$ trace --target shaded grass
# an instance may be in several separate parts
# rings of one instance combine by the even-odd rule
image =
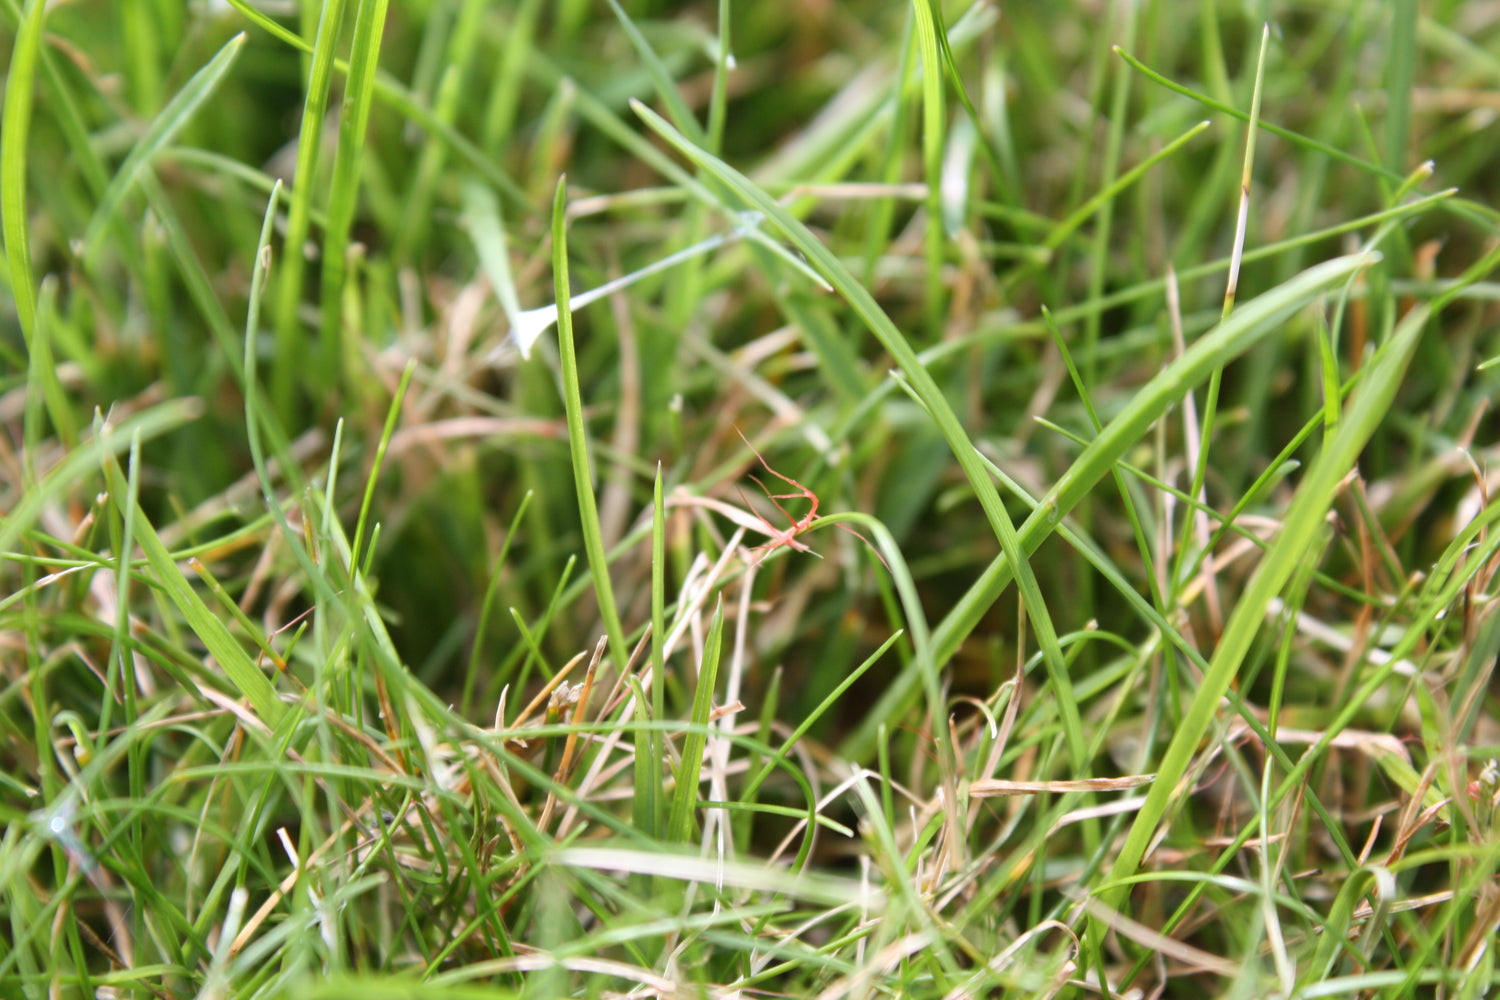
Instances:
[[[5,314],[0,316],[0,663],[1,993],[8,995],[679,995],[1483,995],[1492,988],[1497,822],[1495,441],[1493,131],[1477,127],[1498,74],[1485,6],[1356,3],[1271,11],[1270,31],[1214,4],[994,8],[980,3],[653,6],[380,0],[273,8],[55,5],[3,2],[9,64],[0,149]],[[749,486],[756,456],[819,498],[818,514]]]

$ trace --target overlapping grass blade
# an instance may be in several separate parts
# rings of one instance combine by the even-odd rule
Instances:
[[[329,90],[333,71],[338,40],[343,24],[344,0],[329,0],[319,8],[316,32],[312,42],[297,143],[296,184],[291,188],[285,237],[287,247],[300,248],[307,242],[318,176]],[[308,355],[299,330],[297,312],[301,304],[306,261],[301,251],[288,254],[279,274],[275,315],[277,365],[272,374],[272,395],[277,413],[289,415],[293,388]]]
[[[186,578],[139,506],[127,509],[122,501],[133,494],[115,461],[107,459],[106,471],[112,492],[121,503],[121,516],[133,519],[135,535],[157,582],[193,631],[260,717],[274,727],[287,712],[273,685],[229,631],[223,620],[210,609]],[[138,447],[138,431],[132,442]]]
[[[1379,254],[1360,253],[1334,259],[1315,266],[1247,303],[1132,395],[1131,400],[1078,457],[1041,500],[1039,507],[1022,525],[1018,534],[1028,552],[1034,551],[1050,535],[1056,522],[1072,510],[1125,452],[1143,438],[1155,421],[1213,370],[1240,355],[1326,289],[1379,259]],[[955,652],[982,615],[999,596],[1011,573],[1006,560],[996,559],[934,630],[935,654],[941,660]]]
[[[980,458],[944,395],[906,340],[868,292],[822,242],[759,187],[723,161],[692,145],[650,110],[636,102],[635,111],[666,140],[772,221],[847,301],[897,363],[931,413],[963,469],[1014,573],[1048,666],[1049,677],[1064,720],[1069,746],[1078,768],[1086,768],[1086,741],[1055,631],[1035,577],[1017,541],[1015,529]],[[938,739],[940,759],[950,772],[954,764],[948,740]],[[935,733],[944,714],[940,703],[928,706]]]
[[[1263,559],[1231,615],[1207,671],[1158,767],[1158,778],[1136,818],[1111,872],[1113,880],[1134,874],[1161,819],[1183,792],[1178,786],[1211,723],[1221,698],[1235,677],[1253,640],[1263,626],[1266,604],[1276,595],[1312,546],[1344,476],[1349,472],[1363,447],[1384,418],[1429,317],[1431,309],[1421,305],[1403,319],[1391,341],[1365,370],[1364,379],[1335,437],[1310,468],[1284,520],[1276,542]],[[1106,904],[1117,908],[1123,889],[1106,895]]]
[[[334,160],[322,257],[320,348],[317,377],[323,386],[333,385],[343,361],[342,300],[347,271],[350,232],[360,191],[360,176],[378,58],[389,0],[361,0],[356,14],[349,71],[341,106],[338,145]]]
[[[174,399],[150,408],[123,421],[118,425],[99,428],[94,439],[68,454],[22,497],[21,501],[0,524],[0,553],[11,552],[24,533],[32,527],[48,505],[57,503],[89,475],[96,472],[105,455],[116,455],[127,450],[135,436],[147,440],[167,434],[198,417],[202,411],[202,403],[195,399]]]

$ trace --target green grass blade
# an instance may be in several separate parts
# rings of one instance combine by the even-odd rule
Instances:
[[[552,223],[554,286],[557,302],[564,305],[558,309],[557,324],[564,404],[568,429],[568,440],[585,546],[597,600],[617,669],[623,670],[628,662],[628,649],[616,606],[590,468],[587,430],[585,426],[571,312],[565,305],[570,301],[566,229],[567,188],[565,176],[560,177],[555,192]]]
[[[348,568],[351,575],[357,572],[361,545],[364,537],[364,532],[371,509],[375,489],[391,438],[395,432],[396,425],[400,415],[401,407],[418,361],[413,357],[405,366],[389,407],[383,430],[378,442],[359,512],[355,533],[350,548],[350,561]]]
[[[721,152],[725,120],[727,114],[729,77],[734,65],[731,33],[732,29],[730,0],[719,0],[717,15],[717,41],[714,63],[714,76],[707,119],[705,147],[717,153]]]
[[[913,0],[921,76],[923,173],[927,190],[926,207],[927,215],[924,245],[926,272],[925,310],[929,337],[936,339],[941,336],[946,298],[943,281],[943,263],[946,238],[942,223],[943,163],[946,118],[944,100],[944,62],[940,54],[938,14],[930,0]]]
[[[142,172],[189,122],[208,99],[214,95],[232,67],[245,42],[245,35],[241,33],[231,38],[212,59],[196,72],[154,119],[127,156],[102,198],[83,236],[83,256],[87,265],[93,269],[103,248],[103,237],[122,201],[135,185]]]
[[[654,476],[651,546],[651,689],[649,693],[650,718],[659,723],[665,719],[666,650],[666,519],[662,470],[659,462]],[[646,776],[649,786],[648,833],[654,837],[660,835],[662,829],[661,800],[664,778],[665,747],[662,732],[653,730],[647,734]]]
[[[344,0],[329,0],[320,7],[316,32],[310,50],[311,55],[297,142],[295,181],[289,200],[285,246],[300,249],[307,241],[322,149],[328,96],[337,45],[343,21]],[[302,301],[306,257],[298,250],[287,254],[280,270],[276,301],[275,330],[278,363],[272,374],[271,396],[277,413],[290,415],[295,381],[302,371],[308,354],[299,336],[297,313]]]
[[[363,154],[382,35],[389,0],[362,0],[357,12],[352,42],[350,65],[341,108],[338,146],[335,156],[322,259],[320,353],[318,368],[324,386],[336,385],[343,362],[342,329],[343,298],[351,227],[358,201]]]
[[[132,494],[118,463],[109,455],[106,459],[106,473],[112,492],[120,504],[122,516],[132,519],[135,533],[153,575],[186,622],[260,717],[274,727],[286,712],[286,707],[280,700],[273,685],[231,634],[222,620],[216,616],[194,589],[162,542],[139,505],[127,509],[123,500]]]
[[[996,186],[999,199],[1003,204],[1013,204],[1016,198],[1005,164],[1007,160],[985,126],[986,122],[976,108],[968,92],[959,69],[948,31],[942,28],[942,7],[934,0],[925,0],[931,10],[931,16],[938,29],[936,36],[941,53],[943,66],[955,94],[978,135],[979,143],[991,171],[991,180]]]
[[[696,690],[689,720],[691,727],[685,737],[664,841],[669,844],[684,843],[692,838],[701,772],[706,746],[722,643],[723,611],[721,602],[716,608],[705,643],[703,659],[698,671]]]
[[[32,275],[29,242],[26,182],[27,148],[39,49],[46,8],[45,0],[28,0],[13,44],[4,100],[4,116],[0,123],[0,229],[3,233],[11,293],[23,333],[29,348],[36,321],[35,286]]]
[[[1111,873],[1112,881],[1133,875],[1168,808],[1182,794],[1178,786],[1211,723],[1222,697],[1235,677],[1254,639],[1263,627],[1266,605],[1281,589],[1315,541],[1341,481],[1354,464],[1366,442],[1385,417],[1431,312],[1425,305],[1413,310],[1401,323],[1388,346],[1365,369],[1365,378],[1336,436],[1311,467],[1283,521],[1279,538],[1263,559],[1230,618],[1206,674],[1163,757],[1156,780],[1132,826]],[[1117,890],[1104,897],[1107,905],[1118,908],[1124,890]]]
[[[1017,541],[1015,529],[983,464],[949,403],[908,342],[868,292],[825,245],[769,195],[723,161],[692,145],[658,116],[637,102],[634,109],[658,134],[771,220],[849,304],[897,363],[931,413],[967,477],[1014,573],[1047,666],[1077,768],[1086,768],[1086,741],[1055,630],[1035,577]],[[940,759],[949,770],[954,765],[948,740],[938,739]],[[940,705],[929,705],[934,731],[939,733]]]
[[[23,438],[27,444],[26,459],[29,465],[39,453],[41,426],[39,410],[44,403],[51,424],[64,446],[70,451],[76,446],[78,439],[77,423],[65,390],[58,378],[52,339],[59,282],[49,275],[41,284],[34,329],[30,332],[27,379],[30,386],[27,402],[28,423]],[[27,469],[29,475],[35,470]]]
[[[673,124],[696,144],[707,145],[707,134],[683,99],[681,93],[666,66],[627,13],[616,0],[608,0],[609,6],[620,23],[646,69],[647,73]]]
[[[1050,250],[1056,250],[1082,225],[1109,204],[1123,191],[1133,184],[1155,165],[1170,157],[1210,125],[1206,120],[1196,124],[1179,136],[1112,181],[1049,231],[1042,244]]]
[[[1418,3],[1414,0],[1396,0],[1389,7],[1390,22],[1385,56],[1386,82],[1384,90],[1386,102],[1385,167],[1398,174],[1406,173],[1411,139],[1410,128],[1413,91],[1416,73],[1418,37]]]

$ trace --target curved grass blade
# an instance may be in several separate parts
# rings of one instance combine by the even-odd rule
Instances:
[[[1017,540],[1016,530],[1003,506],[994,483],[948,401],[900,331],[861,284],[823,243],[761,188],[720,159],[691,144],[667,122],[639,102],[633,102],[636,113],[673,146],[773,222],[828,282],[842,295],[893,358],[927,406],[964,471],[1002,547],[1005,559],[1012,567],[1044,657],[1077,769],[1086,768],[1086,740],[1057,636],[1037,582]],[[950,741],[938,739],[940,758],[949,775],[954,765]],[[935,733],[942,705],[929,705]]]
[[[1038,507],[1019,529],[1019,538],[1028,553],[1034,551],[1116,462],[1147,433],[1154,422],[1213,370],[1245,352],[1322,291],[1379,259],[1379,254],[1363,253],[1332,259],[1307,270],[1244,305],[1225,322],[1205,336],[1133,395],[1129,404],[1099,434],[1048,491]],[[1008,583],[1011,569],[1005,559],[996,559],[934,631],[935,653],[940,660],[953,654]]]

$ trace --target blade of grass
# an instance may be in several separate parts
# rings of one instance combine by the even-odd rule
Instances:
[[[1259,56],[1255,73],[1245,150],[1238,193],[1236,222],[1229,269],[1220,317],[1221,323],[1228,318],[1234,308],[1248,222],[1248,212],[1256,142],[1270,32],[1267,23],[1263,28]],[[1188,460],[1194,469],[1189,494],[1194,497],[1203,497],[1224,369],[1219,367],[1211,371],[1202,410],[1195,456],[1189,451]],[[1178,557],[1174,569],[1172,586],[1174,591],[1183,584],[1182,569],[1184,562],[1194,550],[1189,541],[1195,529],[1206,526],[1201,518],[1184,517],[1177,545]],[[1200,552],[1203,558],[1211,559],[1211,551]]]
[[[1112,203],[1115,197],[1139,179],[1156,164],[1170,157],[1210,125],[1206,120],[1198,123],[1109,183],[1060,222],[1050,229],[1042,243],[1048,250],[1057,250],[1081,226],[1096,214],[1102,215],[1104,208]],[[1090,296],[1091,301],[1101,296]]]
[[[328,0],[320,6],[317,25],[312,44],[307,49],[310,59],[297,141],[295,184],[291,187],[284,245],[289,249],[279,275],[275,318],[276,368],[272,371],[271,394],[274,410],[285,418],[292,413],[294,384],[304,370],[307,353],[299,333],[298,313],[302,300],[306,258],[302,250],[307,241],[313,209],[329,92],[338,41],[344,18],[344,0]]]
[[[27,447],[25,458],[27,477],[35,477],[34,460],[41,453],[40,446],[42,429],[39,411],[44,405],[52,427],[67,450],[71,452],[76,446],[78,439],[77,423],[65,390],[58,377],[52,341],[59,283],[50,275],[42,281],[33,330],[29,330],[27,379],[29,386],[26,411],[27,422],[22,435]]]
[[[629,661],[629,651],[616,606],[598,514],[589,461],[587,430],[585,425],[573,332],[571,308],[559,308],[557,318],[563,396],[568,432],[568,440],[585,546],[597,600],[617,670],[624,670]],[[570,303],[566,221],[567,190],[565,176],[560,176],[555,190],[552,224],[554,288],[557,303]]]
[[[105,473],[122,517],[130,519],[148,564],[162,589],[241,694],[248,699],[255,712],[270,725],[275,726],[287,712],[274,687],[232,635],[219,617],[214,614],[192,587],[159,537],[139,505],[127,506],[126,501],[133,493],[113,456],[105,455]],[[138,448],[140,435],[138,430],[132,437],[132,448]]]
[[[338,383],[343,361],[343,333],[342,310],[350,232],[359,195],[361,169],[375,77],[388,0],[361,0],[356,15],[349,70],[341,107],[338,146],[335,154],[322,259],[320,351],[316,376],[325,390]]]
[[[665,653],[666,629],[666,517],[661,463],[657,463],[653,486],[653,511],[651,533],[651,689],[649,696],[651,719],[657,722],[665,721],[666,658]],[[646,778],[649,798],[645,825],[637,823],[647,835],[654,838],[660,836],[663,828],[661,795],[664,787],[665,750],[663,736],[658,730],[652,730],[647,734]]]
[[[1101,95],[1096,104],[1097,111],[1104,114],[1107,124],[1100,166],[1100,187],[1105,190],[1112,188],[1118,176],[1122,154],[1132,79],[1123,69],[1110,75],[1108,67],[1101,64],[1099,68],[1100,79],[1113,75],[1113,84],[1107,113]],[[1109,260],[1115,203],[1112,197],[1099,204],[1091,242],[1088,248],[1088,286],[1085,300],[1094,301],[1102,296],[1110,270]],[[1098,351],[1102,314],[1096,313],[1085,318],[1081,350],[1085,383],[1098,385]],[[1126,47],[1133,47],[1139,20],[1137,4],[1110,6],[1111,30],[1123,32]],[[1091,595],[1086,592],[1080,596],[1086,606],[1092,606]],[[1086,578],[1080,582],[1087,592],[1092,583]],[[1087,529],[1089,512],[1086,508],[1083,512]],[[1117,18],[1123,20],[1123,25],[1115,23]]]
[[[468,717],[472,708],[472,698],[474,687],[480,671],[480,661],[495,599],[499,591],[502,571],[511,547],[516,539],[518,528],[534,494],[525,492],[513,515],[505,539],[495,560],[489,583],[479,608],[471,653],[464,676],[463,693],[460,702],[461,714]]]
[[[82,255],[89,270],[95,269],[104,245],[103,238],[121,203],[154,158],[189,122],[224,80],[244,45],[246,36],[241,32],[226,42],[210,61],[197,71],[153,120],[127,156],[102,197],[84,233]]]
[[[1064,661],[1049,614],[1034,575],[1018,543],[1015,529],[977,452],[941,390],[898,329],[872,297],[829,249],[764,191],[725,162],[692,145],[659,116],[636,101],[633,108],[659,135],[771,220],[845,299],[894,359],[930,409],[934,419],[962,467],[1011,566],[1043,652],[1076,768],[1086,769],[1086,740]],[[938,739],[940,759],[947,774],[953,774],[954,761],[950,741]],[[929,711],[934,734],[941,732],[942,704],[930,704]]]
[[[1052,487],[1017,532],[1026,552],[1034,552],[1087,492],[1115,467],[1120,458],[1148,433],[1154,422],[1215,368],[1244,353],[1324,289],[1378,258],[1376,254],[1356,254],[1319,264],[1245,304],[1224,323],[1199,340],[1148,383],[1135,391],[1124,409],[1091,442]],[[941,664],[953,656],[1009,582],[1012,564],[1003,556],[994,560],[933,630],[934,657]],[[887,688],[868,718],[844,744],[841,750],[859,760],[873,748],[878,720],[889,718],[890,707],[908,696],[919,679],[908,669]]]
[[[926,229],[924,235],[926,289],[924,299],[928,337],[934,340],[942,338],[945,297],[942,271],[946,238],[942,224],[942,176],[945,133],[944,64],[940,54],[938,15],[929,0],[913,0],[921,77],[923,174],[926,181]]]
[[[1418,5],[1416,0],[1396,0],[1390,6],[1390,22],[1385,49],[1386,84],[1384,88],[1386,103],[1385,167],[1398,174],[1405,174],[1410,140],[1410,126],[1413,90],[1416,72],[1418,33]]]
[[[390,404],[382,434],[378,442],[360,508],[354,536],[351,542],[348,570],[352,576],[357,572],[360,548],[363,540],[365,527],[372,505],[375,489],[391,438],[395,431],[396,424],[400,414],[401,406],[418,362],[416,358],[412,358],[406,364]]]
[[[1224,635],[1194,696],[1157,769],[1158,778],[1137,815],[1111,871],[1112,883],[1135,873],[1168,808],[1182,793],[1178,786],[1211,723],[1219,703],[1240,668],[1252,642],[1263,627],[1266,606],[1288,580],[1312,544],[1332,504],[1339,485],[1386,414],[1430,314],[1429,306],[1420,306],[1403,319],[1387,348],[1365,370],[1365,378],[1336,436],[1311,467],[1282,523],[1280,535],[1260,564],[1226,624]],[[1118,909],[1125,890],[1120,886],[1104,894],[1105,905]]]
[[[3,233],[11,293],[27,348],[31,351],[36,319],[35,286],[32,275],[29,241],[26,182],[27,147],[41,37],[46,10],[44,0],[27,0],[13,45],[4,100],[4,116],[0,123],[0,229]]]
[[[666,66],[627,13],[616,0],[608,0],[609,6],[624,29],[629,40],[643,64],[656,92],[666,109],[669,118],[678,129],[690,137],[695,144],[707,145],[707,134],[683,99],[677,86]]]
[[[684,740],[664,842],[669,844],[686,843],[692,838],[702,766],[705,753],[722,642],[723,610],[721,600],[716,606],[704,647],[703,659],[697,674],[697,684],[689,720],[691,726]]]
[[[710,97],[705,140],[705,147],[717,153],[722,151],[722,142],[727,109],[729,76],[735,65],[732,49],[731,32],[732,27],[730,0],[719,0],[717,15],[717,33],[713,84]]]
[[[936,28],[936,37],[940,50],[943,66],[953,90],[974,128],[991,171],[991,180],[996,186],[998,200],[1004,205],[1014,205],[1015,195],[1008,177],[1008,173],[1002,164],[1004,159],[1001,152],[985,127],[985,122],[977,110],[965,87],[948,31],[943,25],[941,5],[936,0],[923,0],[929,8]]]

